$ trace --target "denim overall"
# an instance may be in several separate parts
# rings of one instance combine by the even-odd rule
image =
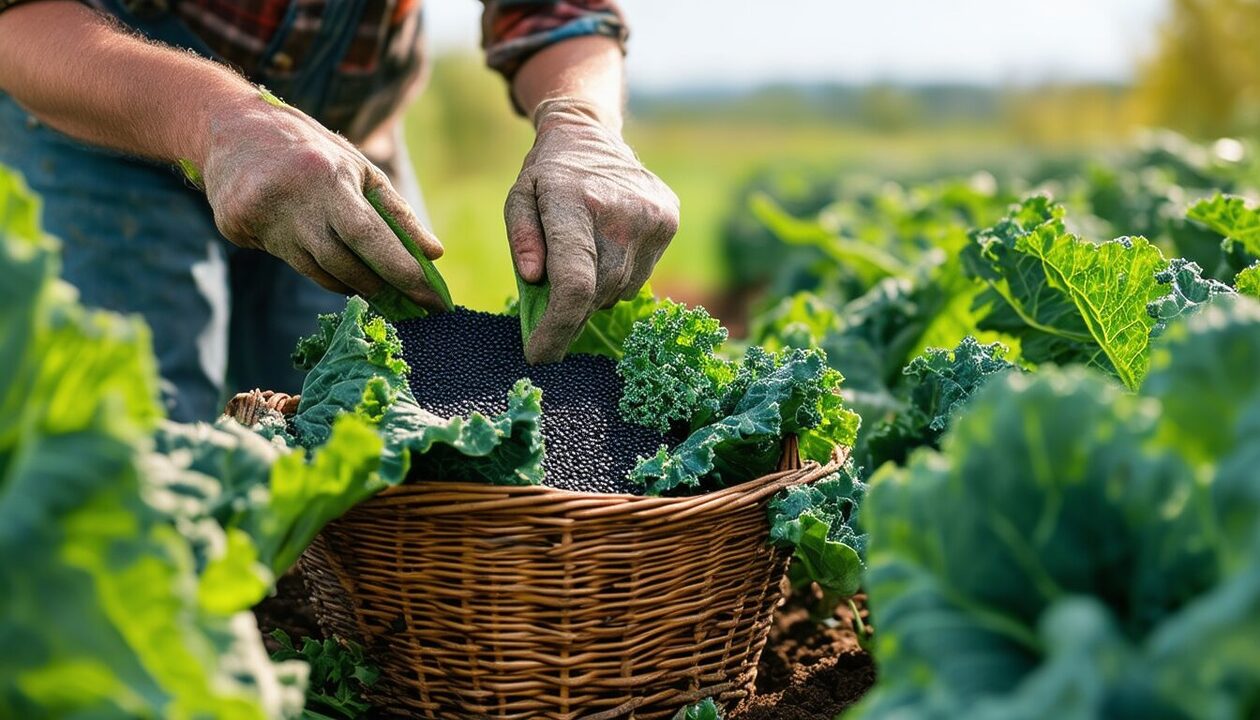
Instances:
[[[291,367],[288,357],[299,337],[314,331],[316,314],[341,311],[345,298],[324,290],[267,253],[235,247],[219,236],[207,199],[170,166],[140,160],[82,143],[40,123],[7,95],[0,92],[0,163],[19,171],[43,200],[43,227],[63,242],[63,277],[78,288],[85,305],[141,314],[151,327],[169,417],[178,421],[211,420],[219,414],[228,393],[257,387],[295,393],[300,391],[302,375]],[[291,105],[317,116],[329,92],[338,92],[335,70],[357,26],[365,0],[329,2],[323,28],[310,58],[299,72],[256,78]],[[136,15],[117,0],[109,0],[110,10],[123,22],[150,37],[215,58],[205,45],[171,13]],[[267,68],[295,20],[296,0],[270,45],[262,66]],[[413,175],[394,182],[424,220]],[[411,172],[404,155],[399,165]]]

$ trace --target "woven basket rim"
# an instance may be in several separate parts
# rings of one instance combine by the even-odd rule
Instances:
[[[517,486],[455,481],[426,480],[414,481],[388,488],[362,503],[366,505],[408,505],[418,500],[424,503],[424,515],[460,514],[489,510],[502,511],[519,504],[522,513],[535,513],[544,505],[550,514],[562,513],[572,519],[618,515],[655,516],[659,514],[677,517],[728,511],[735,507],[757,502],[788,487],[811,483],[838,471],[848,459],[849,448],[837,448],[827,464],[808,461],[798,468],[782,470],[741,483],[702,494],[676,497],[620,494],[565,490],[542,485]]]

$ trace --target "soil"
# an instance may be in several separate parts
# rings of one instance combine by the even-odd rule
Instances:
[[[295,566],[278,579],[275,594],[265,599],[253,609],[268,652],[277,650],[277,645],[270,635],[273,630],[278,629],[284,630],[296,644],[300,645],[300,640],[305,637],[322,638],[323,636],[318,624],[310,598],[299,570]]]
[[[730,720],[830,720],[862,697],[875,681],[875,668],[870,656],[860,647],[849,607],[843,605],[837,609],[834,621],[819,625],[812,620],[804,598],[794,594],[779,610],[758,667],[755,695],[727,714]],[[269,651],[276,649],[269,632],[278,628],[288,633],[296,642],[304,637],[323,637],[299,571],[295,567],[279,579],[276,594],[257,605],[255,613]],[[868,618],[861,595],[854,598],[864,621]]]
[[[875,668],[871,658],[859,645],[850,610],[846,604],[837,609],[834,621],[819,625],[814,622],[802,597],[795,594],[780,608],[758,667],[755,695],[730,712],[730,720],[831,720],[843,710],[858,701],[875,681]],[[854,600],[864,620],[868,620],[862,596]]]

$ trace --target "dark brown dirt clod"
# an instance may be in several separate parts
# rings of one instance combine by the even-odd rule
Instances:
[[[793,596],[779,612],[759,664],[755,695],[730,713],[731,720],[830,720],[862,697],[875,681],[875,668],[870,656],[862,650],[852,627],[850,610],[846,607],[839,608],[836,615],[837,623],[832,627],[816,625],[810,618],[808,610],[798,596]]]
[[[320,628],[302,576],[298,568],[294,567],[279,578],[275,593],[258,604],[254,609],[258,625],[264,636],[264,641],[269,653],[278,647],[269,634],[276,629],[283,629],[299,647],[303,637],[322,638],[323,634]]]

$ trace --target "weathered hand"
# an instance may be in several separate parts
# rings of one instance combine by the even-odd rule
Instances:
[[[551,282],[548,305],[525,350],[530,363],[555,361],[561,359],[593,311],[632,297],[644,283],[677,229],[679,221],[679,199],[658,177],[646,170],[620,136],[600,123],[593,107],[570,97],[545,100],[535,110],[536,139],[504,207],[508,236],[517,271],[527,283]]]
[[[211,125],[208,149],[201,174],[219,231],[238,246],[266,250],[329,290],[372,298],[390,285],[424,307],[441,308],[443,301],[427,286],[420,266],[364,195],[374,190],[383,208],[410,234],[426,257],[434,260],[442,254],[442,245],[416,218],[409,206],[394,190],[385,174],[370,163],[356,147],[292,107],[258,101],[257,105],[220,114]]]

